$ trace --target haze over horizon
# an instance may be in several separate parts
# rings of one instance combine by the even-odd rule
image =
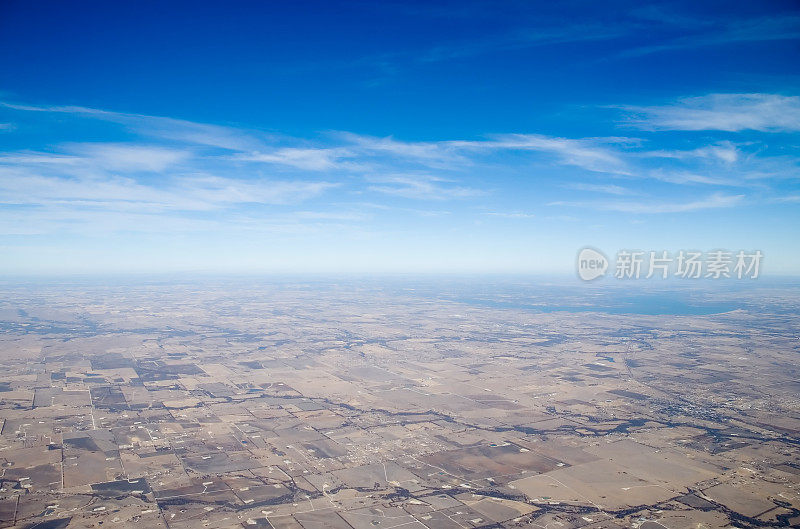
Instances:
[[[796,3],[775,1],[756,4],[665,2],[646,6],[621,1],[612,5],[454,2],[357,4],[353,3],[238,3],[223,8],[194,3],[82,4],[5,2],[0,11],[0,66],[5,74],[0,85],[0,274],[351,272],[414,272],[572,274],[577,251],[588,244],[612,255],[620,249],[763,251],[765,275],[800,275],[800,172],[799,11]]]

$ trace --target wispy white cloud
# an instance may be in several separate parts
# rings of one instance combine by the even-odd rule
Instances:
[[[677,185],[694,185],[723,186],[741,186],[745,183],[736,179],[731,175],[713,175],[703,172],[657,168],[650,170],[645,174],[647,178]]]
[[[621,107],[629,113],[627,123],[646,130],[676,130],[691,131],[714,130],[734,132],[749,130],[767,132],[800,131],[800,97],[774,94],[711,94],[707,96],[684,98],[670,105],[642,107]]]
[[[740,158],[740,153],[736,145],[729,141],[725,141],[714,144],[687,150],[651,150],[640,153],[641,156],[655,158],[670,158],[680,160],[705,159],[720,161],[729,164],[735,163]]]
[[[418,163],[433,168],[453,168],[470,165],[476,163],[475,156],[479,154],[501,153],[505,151],[537,152],[553,155],[558,163],[575,166],[591,171],[624,174],[628,174],[628,166],[615,147],[622,145],[629,145],[639,141],[631,138],[590,138],[574,139],[555,137],[537,134],[495,134],[479,140],[446,140],[426,142],[403,142],[390,137],[378,138],[348,133],[338,133],[339,137],[349,142],[348,148],[366,156],[382,153]]]
[[[131,133],[128,141],[56,143],[41,151],[25,150],[0,153],[0,202],[25,222],[7,214],[1,220],[10,233],[58,231],[59,218],[63,229],[153,231],[161,224],[177,230],[205,230],[220,226],[245,230],[272,230],[299,233],[326,225],[360,225],[373,213],[442,216],[450,213],[400,200],[434,202],[476,200],[499,188],[512,193],[517,183],[499,180],[494,174],[524,178],[546,164],[562,168],[561,174],[573,183],[553,179],[545,183],[569,198],[577,190],[622,198],[642,196],[640,181],[651,178],[670,185],[764,187],[774,179],[796,178],[798,161],[790,156],[758,157],[753,142],[714,141],[692,148],[649,149],[650,141],[621,137],[572,138],[534,134],[495,134],[467,140],[409,141],[344,132],[325,133],[313,138],[291,138],[237,127],[202,124],[168,118],[111,112],[83,107],[40,107],[5,105],[20,112],[51,113],[113,124],[115,140],[122,129]],[[728,207],[740,203],[744,196],[716,193],[701,200],[643,201],[554,201],[549,204],[637,214],[686,212]],[[725,122],[720,115],[734,104],[709,97],[664,107],[639,107],[636,112],[654,129],[693,119],[688,109],[705,105],[713,116],[705,116],[706,122]],[[533,213],[499,208],[485,215],[511,219],[533,218]],[[750,99],[770,106],[796,104],[795,97],[786,100]],[[339,207],[354,196],[374,206]],[[590,182],[577,182],[582,170],[597,173]],[[763,129],[775,128],[774,112],[772,125],[754,115]],[[557,215],[538,218],[572,217]]]
[[[175,211],[164,211],[157,213],[133,209],[129,210],[102,209],[94,208],[78,209],[69,204],[57,204],[44,208],[17,207],[13,208],[0,208],[0,231],[6,235],[34,236],[39,235],[65,234],[105,238],[118,233],[173,237],[182,234],[202,234],[206,236],[236,233],[252,236],[258,234],[301,235],[346,230],[351,233],[370,216],[350,212],[310,211],[288,212],[264,212],[257,214],[232,213],[223,217],[204,217],[183,215]]]
[[[76,155],[75,159],[80,160],[100,168],[113,171],[130,172],[142,171],[153,172],[159,172],[187,160],[191,155],[189,151],[149,145],[139,145],[120,143],[81,143],[79,144],[68,144],[62,147],[65,152]]]
[[[644,214],[675,213],[689,212],[701,210],[733,207],[739,205],[744,197],[744,195],[731,195],[715,194],[703,199],[689,202],[657,203],[646,203],[620,202],[606,205],[604,209],[628,213]]]
[[[610,194],[615,195],[633,195],[638,193],[628,188],[613,184],[597,184],[575,183],[565,184],[566,188],[575,190]]]
[[[487,212],[486,215],[496,217],[506,218],[513,219],[528,219],[536,217],[536,215],[528,213],[518,212]]]
[[[260,162],[284,165],[312,171],[322,171],[344,167],[342,160],[354,156],[349,150],[341,148],[293,148],[288,147],[277,149],[271,152],[258,152],[240,155],[235,158],[243,161]],[[354,163],[349,166],[354,168]]]
[[[293,212],[293,216],[300,219],[327,220],[352,221],[356,221],[365,220],[371,216],[363,212],[349,211],[299,211]]]
[[[614,144],[628,144],[635,140],[628,138],[598,138],[572,139],[533,134],[507,134],[491,136],[491,141],[464,143],[463,145],[478,149],[536,151],[554,154],[564,164],[577,166],[590,171],[623,174],[629,174],[629,169],[625,161],[613,150],[608,146]]]
[[[681,202],[641,202],[637,201],[589,202],[577,202],[557,201],[547,204],[551,206],[563,206],[584,208],[617,212],[635,214],[653,214],[680,213],[711,209],[728,208],[740,205],[745,195],[726,195],[717,193],[700,200]]]
[[[777,202],[782,203],[800,203],[800,195],[785,195],[787,196],[778,197],[774,200]]]
[[[619,55],[623,57],[634,57],[669,51],[754,42],[793,40],[800,38],[800,17],[788,15],[782,16],[768,16],[752,18],[723,20],[718,23],[694,20],[690,22],[688,18],[682,17],[676,20],[676,26],[684,30],[681,36],[665,40],[660,43],[630,49]],[[684,34],[687,27],[692,29],[689,34]]]
[[[505,52],[535,47],[588,41],[605,40],[619,37],[627,33],[630,29],[619,25],[612,28],[608,25],[590,24],[561,24],[547,28],[539,27],[530,27],[520,28],[500,34],[486,38],[439,44],[418,57],[423,62],[437,62],[458,59],[491,53]]]
[[[179,211],[212,211],[239,204],[265,204],[278,205],[298,203],[317,196],[337,184],[327,182],[291,181],[280,181],[261,179],[244,180],[207,175],[173,176],[168,181],[148,184],[129,177],[112,176],[80,178],[57,176],[46,176],[19,168],[0,167],[0,202],[9,205],[69,205],[83,209],[87,208],[130,211],[135,210],[155,212],[168,210]]]
[[[450,185],[449,180],[428,175],[385,175],[369,177],[368,181],[373,183],[367,187],[372,191],[384,194],[399,196],[404,198],[426,200],[443,200],[481,196],[485,191],[467,187]]]
[[[368,209],[382,211],[393,211],[404,213],[409,213],[424,217],[439,217],[451,215],[452,211],[415,208],[405,207],[392,204],[369,202],[358,202],[343,204],[348,207],[355,207],[361,210]]]
[[[16,110],[31,112],[66,114],[74,116],[116,123],[144,136],[235,151],[257,151],[265,146],[264,139],[267,135],[234,127],[229,127],[195,122],[166,117],[128,113],[123,113],[78,106],[44,106],[28,105],[0,102],[0,106]]]
[[[163,212],[157,215],[147,211],[112,209],[99,209],[94,207],[76,208],[74,204],[52,204],[47,207],[25,208],[0,208],[0,231],[7,235],[21,235],[26,236],[62,234],[72,234],[82,236],[106,236],[117,233],[170,234],[174,235],[187,232],[205,232],[220,228],[221,224],[218,220],[190,217]]]
[[[49,107],[5,104],[16,111],[55,114],[118,124],[135,134],[129,141],[109,143],[77,142],[58,144],[46,151],[16,151],[0,153],[0,201],[28,223],[5,218],[7,233],[58,231],[58,218],[62,229],[70,231],[153,231],[160,226],[180,231],[212,228],[206,220],[216,219],[235,229],[263,229],[262,222],[286,232],[316,225],[357,224],[367,218],[363,212],[331,210],[331,204],[316,210],[280,213],[273,206],[295,208],[342,185],[344,179],[362,183],[365,170],[372,171],[367,183],[351,191],[357,194],[367,192],[427,201],[440,201],[478,196],[482,191],[457,184],[452,178],[410,173],[397,173],[398,163],[446,168],[461,158],[445,142],[417,143],[347,134],[333,135],[339,144],[272,136],[234,128],[143,115],[118,113],[82,107]],[[284,167],[281,179],[269,173],[277,167]],[[309,173],[323,173],[324,180],[307,178]]]
[[[39,162],[81,165],[81,159],[92,158],[92,166],[120,171],[157,170],[182,162],[192,153],[218,160],[225,154],[233,161],[245,164],[259,164],[303,171],[394,174],[418,171],[423,168],[449,172],[448,176],[483,163],[506,163],[500,157],[509,152],[531,153],[533,160],[575,167],[588,171],[633,177],[654,178],[673,183],[725,183],[717,177],[691,178],[686,175],[703,173],[684,167],[653,171],[651,165],[641,168],[641,161],[647,158],[673,159],[678,161],[705,160],[735,164],[742,154],[733,142],[719,142],[689,150],[645,149],[639,139],[622,137],[570,138],[533,134],[498,134],[475,140],[402,141],[392,137],[374,137],[345,132],[337,132],[315,140],[281,137],[240,129],[143,115],[118,113],[81,107],[37,107],[5,104],[12,108],[28,111],[66,113],[118,123],[145,137],[147,144],[77,144],[46,156],[34,153],[7,153],[5,157],[16,156],[39,157]],[[789,120],[786,105],[796,105],[798,98],[756,95],[747,96],[757,107],[748,109],[727,99],[728,94],[683,100],[675,105],[656,107],[625,107],[630,112],[638,112],[631,120],[643,128],[694,127],[721,127],[733,128],[730,111],[749,116],[751,126],[767,127],[769,116],[759,105],[782,106],[771,114]],[[692,111],[699,106],[708,106],[706,114],[697,114]],[[739,116],[739,125],[745,119]]]
[[[283,181],[260,179],[237,179],[208,175],[177,177],[175,183],[179,190],[191,190],[188,195],[210,205],[245,204],[270,204],[277,205],[296,204],[317,196],[339,184],[328,182],[316,182],[295,180],[289,181]]]
[[[398,140],[392,137],[375,137],[339,131],[334,135],[347,143],[348,148],[363,156],[386,155],[416,162],[429,167],[442,168],[450,167],[461,164],[469,164],[470,160],[459,152],[467,142],[440,141],[426,142],[410,142]]]

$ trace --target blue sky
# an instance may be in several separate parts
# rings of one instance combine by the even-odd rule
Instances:
[[[238,2],[213,6],[195,2],[5,2],[0,10],[0,273],[27,274],[205,271],[212,272],[459,272],[572,273],[576,251],[587,244],[604,250],[759,249],[765,254],[764,273],[800,275],[800,10],[796,2],[708,2],[622,3],[572,2]]]

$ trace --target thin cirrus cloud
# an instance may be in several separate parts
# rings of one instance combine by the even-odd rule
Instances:
[[[173,118],[130,113],[123,113],[79,106],[46,106],[28,105],[0,102],[0,106],[13,110],[28,112],[50,114],[60,114],[118,124],[130,131],[142,136],[184,143],[237,151],[256,151],[265,144],[251,132],[231,127],[201,123]]]
[[[597,138],[575,139],[552,137],[536,134],[508,134],[492,136],[492,140],[484,143],[474,142],[474,148],[483,148],[499,150],[510,150],[533,151],[548,153],[554,155],[564,164],[577,166],[590,171],[623,174],[630,174],[627,164],[615,150],[611,149],[608,145],[624,145],[636,142],[630,138]]]
[[[377,137],[342,131],[334,133],[334,137],[346,142],[351,150],[361,156],[369,158],[378,155],[387,155],[402,160],[410,160],[429,167],[442,168],[471,164],[471,160],[460,152],[462,146],[457,142],[443,141],[421,142],[411,142],[398,140],[392,137]]]
[[[741,204],[745,195],[727,195],[716,193],[702,199],[684,202],[646,202],[622,201],[600,202],[576,202],[556,201],[546,205],[551,206],[564,206],[576,208],[585,208],[615,212],[642,215],[673,213],[683,213],[711,209],[730,208]]]
[[[260,223],[282,227],[332,224],[358,226],[366,218],[340,206],[355,198],[383,206],[375,210],[388,217],[392,212],[429,210],[404,201],[472,203],[513,197],[516,185],[548,165],[560,172],[555,180],[542,182],[564,200],[541,199],[537,205],[584,208],[631,214],[679,213],[730,207],[744,203],[743,195],[725,194],[714,187],[759,187],[768,198],[771,182],[793,178],[799,163],[792,155],[765,156],[751,137],[738,140],[708,138],[665,149],[655,134],[646,139],[616,136],[575,138],[542,134],[489,134],[476,139],[444,139],[436,141],[411,141],[346,132],[328,132],[313,138],[294,138],[242,127],[205,124],[170,118],[75,107],[3,104],[8,110],[45,116],[56,115],[95,121],[130,133],[129,141],[51,143],[47,149],[0,152],[0,202],[18,208],[31,221],[47,219],[51,228],[59,217],[73,229],[116,214],[120,217],[106,226],[124,226],[132,230],[158,226],[158,219],[165,220],[164,227],[207,229],[206,221],[233,229],[251,229]],[[797,130],[798,97],[769,94],[712,94],[655,106],[625,107],[629,124],[655,132],[664,130],[753,131],[773,132]],[[656,202],[626,200],[608,201],[608,197],[645,197],[641,181],[654,180],[673,188],[670,201]],[[491,217],[531,218],[513,203],[505,210],[485,203]],[[682,186],[708,186],[713,194],[701,199],[686,199]],[[494,172],[513,175],[519,181],[494,181]],[[592,200],[575,201],[572,192],[588,193]],[[281,209],[302,208],[303,214],[293,215]],[[4,226],[14,223],[6,216]]]
[[[344,161],[354,155],[346,149],[328,148],[280,148],[271,152],[257,152],[238,155],[236,159],[244,161],[269,163],[288,166],[311,171],[322,171],[346,167],[354,168],[356,164],[351,164]]]
[[[422,62],[437,62],[458,59],[491,53],[504,52],[535,47],[589,41],[599,41],[617,38],[626,34],[630,28],[620,28],[610,29],[608,25],[588,24],[565,24],[557,29],[530,27],[520,28],[480,40],[472,39],[468,41],[445,43],[435,46],[420,55],[418,59]]]
[[[460,186],[453,186],[449,180],[443,178],[427,175],[390,175],[367,178],[373,183],[368,186],[369,190],[378,193],[397,196],[405,198],[425,200],[435,200],[439,201],[457,198],[477,197],[485,194],[485,191],[473,188]]]
[[[594,192],[615,195],[634,195],[638,193],[626,187],[613,184],[598,184],[576,183],[572,183],[564,186],[566,188],[579,191]]]
[[[635,139],[614,137],[606,138],[590,138],[574,139],[535,134],[498,134],[488,135],[482,140],[446,140],[426,142],[409,142],[399,141],[391,137],[378,138],[348,133],[339,133],[338,137],[348,141],[357,152],[367,157],[380,153],[390,155],[399,159],[408,160],[433,168],[457,168],[475,164],[480,156],[513,151],[545,154],[550,156],[559,164],[572,165],[589,171],[622,174],[629,174],[629,168],[617,147],[637,143]]]
[[[0,167],[0,203],[31,206],[68,205],[83,209],[101,209],[123,211],[135,210],[152,212],[175,211],[213,211],[236,205],[252,203],[278,205],[300,202],[317,196],[336,185],[328,182],[279,181],[244,180],[205,175],[180,176],[174,178],[164,185],[154,186],[129,177],[107,175],[101,178],[94,177],[80,178],[46,175],[25,171],[18,168],[12,169]]]
[[[777,41],[788,41],[800,38],[800,17],[787,15],[779,17],[770,16],[741,19],[724,20],[720,23],[714,23],[707,21],[696,21],[695,30],[689,34],[666,39],[657,44],[635,47],[620,53],[619,57],[634,57],[665,52],[742,43]],[[687,19],[682,18],[682,24],[685,28]]]
[[[736,132],[749,130],[764,132],[793,132],[800,131],[800,97],[775,94],[714,94],[698,97],[683,98],[670,105],[656,106],[632,106],[622,107],[628,114],[626,123],[645,130],[659,131],[664,130],[689,131],[719,131]]]
[[[707,159],[721,161],[730,164],[735,163],[740,157],[740,152],[736,145],[728,141],[723,141],[715,144],[688,150],[654,150],[641,153],[643,157],[652,157],[669,158],[678,160]]]
[[[378,138],[351,133],[341,132],[335,136],[348,142],[348,148],[364,156],[372,156],[376,154],[387,154],[400,159],[412,160],[420,164],[435,168],[460,167],[474,165],[481,156],[507,152],[538,153],[548,155],[558,164],[576,166],[590,171],[623,174],[628,174],[630,170],[620,149],[639,144],[639,139],[623,137],[581,138],[576,139],[536,134],[489,134],[478,140],[445,140],[422,142],[399,141],[391,137]]]
[[[480,140],[447,140],[423,142],[400,141],[390,137],[373,137],[346,132],[332,133],[334,145],[276,145],[276,143],[309,143],[304,141],[238,128],[203,124],[169,118],[111,112],[81,107],[41,107],[6,104],[8,108],[30,111],[67,113],[121,124],[143,136],[178,143],[183,150],[191,145],[217,148],[231,153],[234,160],[290,167],[311,171],[375,169],[375,163],[391,159],[439,169],[461,168],[472,165],[480,155],[512,151],[539,153],[550,156],[555,164],[575,166],[589,171],[631,175],[636,168],[631,166],[632,157],[657,157],[678,159],[711,158],[734,163],[740,153],[731,142],[722,142],[685,151],[640,148],[641,139],[620,137],[592,138],[568,138],[534,134],[494,134]],[[800,98],[765,94],[713,94],[708,96],[684,99],[672,105],[644,107],[620,107],[628,112],[628,123],[644,129],[661,130],[742,130],[749,127],[758,130],[775,130],[799,126]],[[157,147],[119,145],[117,154],[113,152],[113,145],[104,144],[95,161],[104,155],[110,160],[133,163],[173,163],[186,154]],[[84,146],[87,151],[96,147]]]
[[[156,172],[165,170],[188,159],[191,155],[189,151],[148,145],[131,145],[120,143],[85,143],[72,145],[67,144],[63,148],[66,152],[76,155],[77,160],[86,160],[98,167],[114,171],[130,172],[143,171]]]
[[[658,168],[647,173],[647,178],[675,185],[694,185],[734,187],[747,185],[747,183],[734,175],[724,174],[712,174],[707,171],[670,170]]]
[[[129,208],[133,205],[148,210],[162,209],[183,210],[211,210],[242,203],[284,204],[307,199],[318,195],[338,184],[323,181],[289,180],[236,176],[241,170],[227,170],[232,175],[223,177],[209,174],[207,167],[212,164],[208,158],[198,157],[191,149],[120,143],[69,143],[63,145],[58,153],[29,151],[0,154],[0,175],[5,176],[0,183],[0,202],[20,204],[46,204],[56,202],[87,206]]]
[[[528,213],[518,212],[487,212],[486,215],[496,217],[511,219],[531,219],[536,217],[536,215]]]

